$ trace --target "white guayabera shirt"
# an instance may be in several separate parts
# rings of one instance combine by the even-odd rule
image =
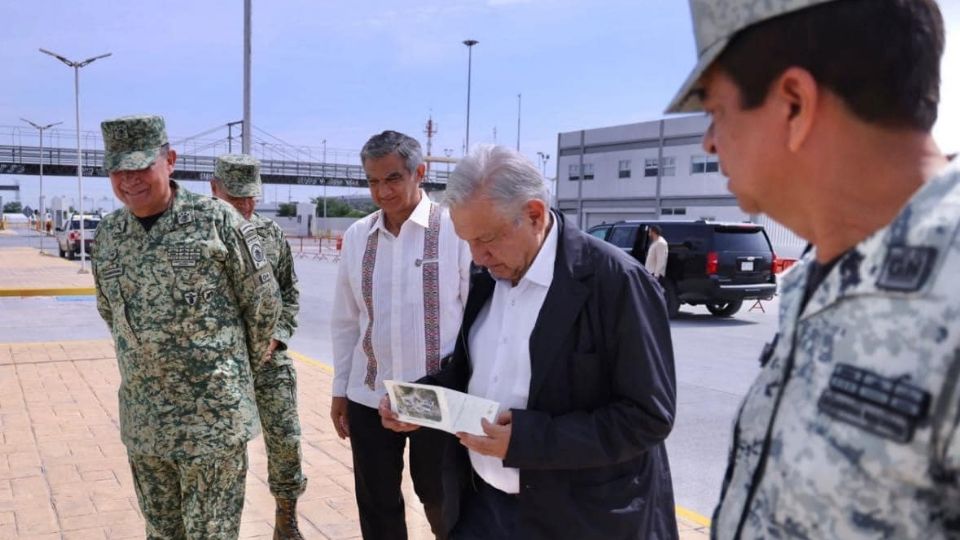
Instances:
[[[376,408],[386,392],[382,380],[414,381],[439,367],[437,361],[453,351],[460,326],[469,286],[470,254],[468,246],[456,236],[448,213],[422,194],[421,201],[395,237],[389,232],[379,211],[356,222],[344,234],[341,260],[339,264],[331,323],[335,373],[332,392],[334,397],[345,397],[359,404]]]

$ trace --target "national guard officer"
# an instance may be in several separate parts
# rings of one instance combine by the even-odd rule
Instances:
[[[943,19],[934,0],[691,0],[699,61],[667,112],[706,111],[713,121],[704,138],[704,149],[716,154],[743,211],[769,214],[815,246],[781,281],[779,332],[760,357],[762,370],[740,407],[720,501],[713,520],[714,538],[957,538],[960,533],[960,292],[955,279],[960,270],[960,165],[948,163],[931,136],[939,99],[939,66],[944,44]]]
[[[280,226],[274,221],[255,213],[256,198],[261,194],[260,162],[251,155],[222,155],[216,159],[214,177],[210,184],[214,196],[232,205],[249,222],[254,225],[264,244],[266,255],[280,289],[283,307],[272,336],[267,357],[253,365],[254,387],[268,456],[268,478],[270,489],[277,502],[274,539],[302,539],[296,520],[296,500],[306,489],[306,479],[302,471],[300,439],[301,431],[297,412],[296,389],[296,376],[292,361],[285,351],[297,324],[296,316],[299,310],[299,290],[290,247]]]
[[[132,116],[102,122],[106,168],[115,194],[125,207],[105,217],[98,228],[92,263],[97,293],[97,305],[114,338],[121,379],[119,402],[121,436],[126,447],[148,539],[238,538],[247,466],[246,442],[260,431],[253,390],[251,364],[266,355],[281,306],[279,290],[256,229],[223,202],[193,194],[169,179],[178,155],[169,145],[161,116]]]

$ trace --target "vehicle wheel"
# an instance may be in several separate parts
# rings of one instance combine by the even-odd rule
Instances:
[[[63,259],[66,255],[65,251],[61,248],[58,246],[59,257]]]
[[[663,286],[666,303],[668,318],[673,319],[678,316],[680,306],[680,302],[676,291],[676,287],[673,282],[667,279],[662,279],[661,283]]]
[[[736,301],[732,301],[721,303],[711,304],[707,304],[706,307],[711,314],[718,317],[731,317],[742,308],[743,300],[738,300]]]
[[[69,249],[67,252],[67,259],[70,260],[75,260],[76,258],[76,253],[73,249]]]

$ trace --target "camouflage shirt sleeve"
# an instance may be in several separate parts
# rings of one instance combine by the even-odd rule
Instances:
[[[272,337],[281,343],[284,349],[297,327],[297,317],[299,310],[299,288],[298,281],[295,271],[291,248],[281,228],[275,223],[279,253],[278,265],[274,269],[274,275],[278,284],[282,301],[282,309]]]
[[[99,258],[91,256],[90,260],[91,264],[91,269],[93,276],[95,285],[97,310],[112,332],[112,325],[113,317],[109,302],[104,293],[99,278],[98,280]],[[108,223],[101,223],[94,236],[95,244],[99,242],[100,231],[104,230]]]
[[[282,306],[278,286],[273,274],[273,270],[265,255],[263,243],[254,226],[242,220],[239,215],[224,211],[225,220],[221,234],[228,251],[227,269],[231,285],[238,304],[246,331],[247,344],[250,358],[253,363],[264,356],[269,345]]]

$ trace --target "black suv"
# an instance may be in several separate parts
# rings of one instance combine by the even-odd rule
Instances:
[[[701,221],[624,221],[593,226],[588,233],[622,248],[644,264],[649,243],[648,230],[649,225],[659,225],[669,247],[666,275],[662,282],[667,300],[669,316],[675,317],[681,304],[704,305],[715,316],[730,317],[740,309],[744,300],[770,300],[776,292],[775,264],[776,256],[762,225],[747,223],[725,223],[699,220]]]

